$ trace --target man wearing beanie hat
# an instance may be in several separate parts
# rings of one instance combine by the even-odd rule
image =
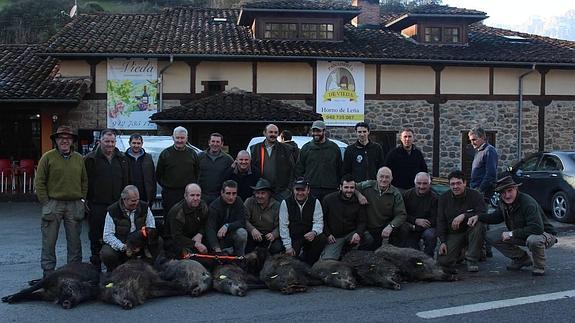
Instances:
[[[88,179],[82,156],[73,150],[73,142],[77,140],[77,136],[70,126],[61,125],[50,137],[56,144],[56,148],[50,150],[43,155],[39,162],[35,179],[36,194],[42,206],[42,218],[41,223],[42,241],[41,266],[45,276],[54,270],[56,265],[56,256],[55,247],[61,222],[64,222],[67,244],[67,262],[82,262],[82,251],[80,238],[82,222],[84,215],[84,200],[86,196],[88,187]]]

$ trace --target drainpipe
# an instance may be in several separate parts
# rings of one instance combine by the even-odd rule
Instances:
[[[522,156],[522,120],[523,98],[523,78],[535,71],[536,63],[533,63],[531,70],[528,71],[519,76],[518,90],[519,94],[518,113],[518,120],[517,124],[518,130],[517,142],[518,146],[517,153],[517,160],[521,160]]]
[[[170,63],[160,70],[159,75],[159,80],[158,78],[159,84],[159,101],[158,112],[164,111],[163,110],[163,73],[172,65],[174,60],[174,57],[171,53],[169,57],[170,58],[169,62]]]

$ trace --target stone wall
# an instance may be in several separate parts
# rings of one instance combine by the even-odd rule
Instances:
[[[545,108],[545,125],[544,150],[548,151],[555,150],[575,150],[575,102],[569,101],[555,101]]]

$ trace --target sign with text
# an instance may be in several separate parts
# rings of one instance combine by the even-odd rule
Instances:
[[[109,59],[107,62],[107,127],[115,129],[146,130],[152,130],[156,129],[156,125],[149,122],[149,117],[153,114],[157,112],[157,104],[156,100],[158,84],[158,77],[157,60],[153,59],[148,60],[142,59]]]
[[[365,67],[363,63],[355,62],[335,62],[317,61],[317,77],[316,112],[322,115],[327,125],[332,126],[355,126],[356,123],[364,121],[364,89]]]

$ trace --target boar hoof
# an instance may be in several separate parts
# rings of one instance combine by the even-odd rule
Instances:
[[[132,302],[126,300],[126,301],[123,302],[122,307],[125,310],[129,310],[133,308],[133,306]]]
[[[61,308],[67,309],[71,309],[72,307],[72,302],[69,300],[64,300],[61,305],[63,307]]]

